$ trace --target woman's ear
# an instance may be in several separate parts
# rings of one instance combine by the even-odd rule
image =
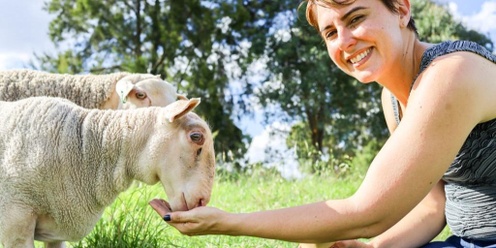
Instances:
[[[397,0],[397,5],[398,3],[397,10],[399,15],[400,21],[400,26],[403,27],[407,27],[408,24],[411,18],[411,8],[410,1],[408,0]]]

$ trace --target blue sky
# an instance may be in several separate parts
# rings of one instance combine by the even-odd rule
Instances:
[[[42,8],[44,0],[0,0],[0,45],[0,70],[9,69],[20,68],[24,67],[33,57],[33,53],[41,54],[45,52],[52,54],[56,50],[48,37],[48,24],[54,17],[47,14]],[[496,45],[496,0],[437,0],[437,2],[448,5],[452,13],[468,27],[490,35]],[[288,128],[282,123],[274,123],[269,126],[262,126],[260,116],[255,120],[245,121],[239,124],[244,130],[254,137],[248,155],[251,161],[267,158],[263,150],[269,145],[272,147],[279,147],[283,150],[288,150],[285,146],[284,137],[269,137],[270,130]],[[281,161],[286,166],[280,169],[288,176],[295,175],[296,165],[294,161]],[[285,154],[286,159],[292,155]]]
[[[54,47],[49,40],[47,33],[48,31],[48,22],[54,18],[41,9],[45,0],[0,0],[0,34],[0,69],[6,69],[23,67],[32,57],[34,52],[40,53],[53,51]],[[496,0],[437,0],[438,2],[449,5],[453,13],[464,22],[467,26],[489,34],[496,43]]]
[[[494,43],[496,43],[496,0],[455,0],[457,1],[449,0],[436,0],[440,3],[447,4],[452,13],[468,27],[490,35]]]

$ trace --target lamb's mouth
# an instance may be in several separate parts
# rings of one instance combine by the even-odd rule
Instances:
[[[354,64],[359,62],[363,59],[368,55],[369,55],[372,49],[373,48],[369,48],[367,49],[361,53],[354,57],[348,60],[350,63]]]
[[[184,192],[182,192],[182,196],[183,202],[186,207],[187,210],[189,211],[190,210],[188,206],[187,201],[186,201]]]

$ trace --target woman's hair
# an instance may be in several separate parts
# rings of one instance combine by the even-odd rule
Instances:
[[[306,17],[309,24],[318,30],[318,25],[314,10],[315,5],[328,6],[332,6],[347,5],[351,4],[357,0],[303,0],[300,7],[305,3],[307,3],[306,12]],[[380,0],[388,10],[389,10],[393,13],[398,13],[397,0]],[[413,18],[410,18],[407,26],[410,30],[414,31],[418,37],[418,32]]]

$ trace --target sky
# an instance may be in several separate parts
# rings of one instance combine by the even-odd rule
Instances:
[[[50,15],[46,11],[42,10],[44,0],[0,0],[0,34],[0,69],[20,68],[25,66],[33,56],[33,53],[54,52],[54,47],[48,36],[48,22],[55,17]],[[491,39],[496,42],[496,0],[436,0],[441,3],[447,4],[454,15],[465,23],[469,27],[490,35]]]
[[[48,24],[55,17],[50,15],[42,9],[44,0],[0,0],[0,45],[0,70],[20,68],[26,67],[29,62],[33,57],[34,53],[40,54],[45,53],[54,54],[55,48],[48,36]],[[496,0],[437,0],[437,2],[448,5],[451,13],[468,27],[479,31],[489,35],[496,45]],[[264,151],[267,146],[278,147],[286,151],[284,139],[284,135],[278,138],[269,137],[269,132],[275,128],[279,129],[284,128],[282,123],[274,123],[270,126],[266,126],[262,125],[260,116],[253,120],[247,120],[239,124],[243,130],[254,137],[248,153],[248,156],[251,162],[267,159]],[[283,174],[289,177],[299,173],[295,171],[297,165],[292,161],[284,161],[285,166],[281,169]],[[284,157],[292,157],[292,154],[285,154]]]

